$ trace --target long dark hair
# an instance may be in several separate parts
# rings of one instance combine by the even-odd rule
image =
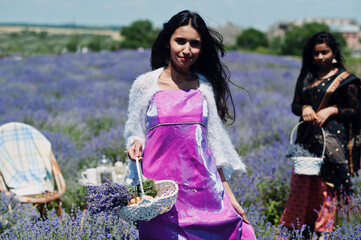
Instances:
[[[235,109],[231,93],[228,84],[230,81],[229,71],[225,65],[220,60],[219,53],[222,57],[225,55],[225,51],[223,43],[223,37],[217,32],[207,27],[206,23],[199,14],[188,10],[184,10],[173,16],[168,22],[164,23],[163,28],[158,35],[152,47],[151,58],[151,66],[153,70],[162,67],[167,66],[170,60],[170,51],[168,47],[172,35],[179,27],[188,25],[190,23],[193,28],[197,31],[201,38],[202,46],[201,44],[202,51],[196,62],[190,66],[191,71],[204,75],[211,84],[214,91],[218,114],[222,121],[226,122],[228,118],[234,122],[235,118]],[[233,115],[231,114],[227,104],[227,99],[230,99],[233,112]]]
[[[318,65],[314,63],[313,52],[316,44],[320,44],[324,43],[328,45],[332,50],[335,60],[336,58],[336,63],[333,63],[335,67],[341,69],[345,69],[345,66],[343,65],[343,61],[340,50],[340,46],[335,37],[331,33],[325,32],[320,32],[313,35],[307,42],[303,50],[302,59],[302,67],[296,84],[302,84],[302,92],[306,94],[311,87],[312,82],[317,78],[318,69]],[[304,96],[307,98],[309,96]]]

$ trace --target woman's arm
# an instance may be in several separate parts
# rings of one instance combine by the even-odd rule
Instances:
[[[302,101],[302,88],[303,88],[302,84],[302,80],[298,79],[297,82],[295,90],[294,95],[293,101],[291,107],[293,113],[298,116],[301,116],[305,107],[307,107],[307,105],[306,103]]]
[[[142,143],[143,148],[144,146],[145,137],[146,131],[145,127],[146,117],[146,113],[148,108],[149,102],[158,89],[157,81],[159,77],[163,70],[163,68],[159,68],[159,69],[140,75],[134,82],[130,90],[129,97],[128,109],[127,113],[128,117],[124,129],[124,136],[126,143],[126,149],[128,150],[135,142],[137,140]]]
[[[355,83],[355,81],[351,83],[344,87],[342,94],[343,102],[342,106],[337,106],[337,112],[336,116],[341,119],[347,119],[355,117],[358,117],[360,113],[360,100],[359,85]]]
[[[300,116],[302,117],[303,121],[310,122],[314,122],[312,123],[316,124],[318,120],[318,116],[316,115],[315,111],[311,105],[303,100],[302,98],[303,80],[299,78],[297,82],[295,90],[294,97],[291,107],[292,107],[292,111],[295,115]]]
[[[217,168],[222,168],[226,181],[234,171],[246,172],[246,167],[241,156],[237,152],[225,127],[218,115],[217,109],[213,92],[211,84],[207,81],[204,77],[200,76],[200,85],[199,90],[201,91],[205,98],[208,111],[207,136],[208,146],[211,151],[216,162]]]
[[[126,148],[129,158],[128,162],[129,174],[128,178],[132,180],[133,184],[138,183],[137,168],[136,169],[135,159],[136,155],[141,155],[144,144],[145,137],[144,130],[145,127],[143,126],[144,118],[143,112],[144,104],[142,100],[142,92],[142,84],[138,84],[137,79],[133,85],[130,91],[129,97],[128,112],[128,117],[124,129],[124,136],[126,144]]]
[[[127,116],[127,120],[125,124],[124,131],[124,136],[126,144],[127,151],[134,143],[137,139],[143,146],[144,145],[145,135],[145,114],[147,103],[143,103],[148,99],[145,99],[146,92],[144,91],[144,87],[142,84],[141,79],[137,79],[132,86],[130,90],[129,97]]]
[[[218,172],[220,176],[225,189],[231,201],[232,205],[237,213],[241,216],[244,222],[249,223],[250,223],[248,219],[246,218],[245,213],[245,212],[236,199],[229,185],[224,176],[222,168],[218,168]]]
[[[334,115],[338,118],[343,120],[348,119],[359,116],[360,112],[359,93],[359,88],[357,84],[355,83],[350,83],[342,89],[342,91],[341,98],[342,96],[341,104],[336,106],[332,106],[322,109],[318,112],[316,113],[317,117],[316,121],[319,126],[323,126],[322,125],[330,116]]]

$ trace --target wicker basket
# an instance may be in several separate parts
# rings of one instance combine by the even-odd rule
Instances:
[[[171,180],[165,180],[155,181],[155,187],[157,190],[157,194],[154,199],[148,200],[145,196],[142,181],[142,177],[141,170],[138,158],[137,157],[136,163],[139,181],[142,194],[142,200],[138,203],[130,205],[125,206],[119,209],[117,213],[122,218],[127,221],[131,222],[140,220],[144,220],[148,221],[159,215],[169,211],[175,203],[178,195],[178,186],[176,182]]]
[[[299,156],[291,157],[291,158],[293,162],[294,173],[300,175],[319,175],[320,171],[322,165],[326,147],[326,138],[324,129],[321,127],[322,132],[323,136],[324,146],[323,144],[323,149],[321,157],[311,157]],[[303,121],[301,121],[294,127],[291,133],[290,142],[290,144],[293,144],[293,136],[295,131],[298,127],[299,125],[303,123]]]

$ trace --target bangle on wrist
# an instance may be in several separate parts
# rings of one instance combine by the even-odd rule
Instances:
[[[305,108],[310,107],[312,109],[314,108],[310,105],[304,105],[302,108],[302,112]]]

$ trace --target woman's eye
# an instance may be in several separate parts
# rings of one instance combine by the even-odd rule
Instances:
[[[190,44],[191,46],[195,48],[199,48],[201,46],[201,42],[196,40],[195,41],[191,41]]]
[[[325,50],[326,51],[314,52],[314,56],[318,56],[320,54],[325,55],[329,53],[329,51]]]
[[[186,41],[183,39],[175,39],[176,42],[181,45],[185,44]]]

